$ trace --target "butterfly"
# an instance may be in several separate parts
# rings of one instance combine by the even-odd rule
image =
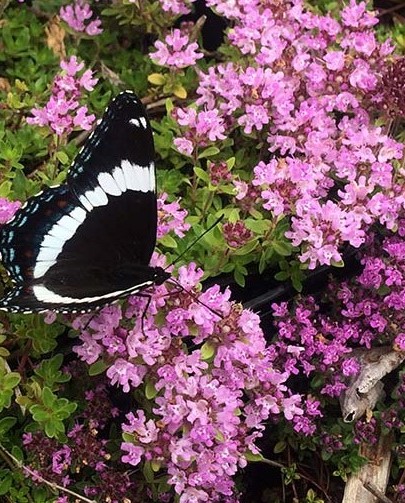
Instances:
[[[155,284],[162,284],[171,275],[161,268],[148,265],[156,243],[157,221],[157,206],[153,135],[144,107],[134,93],[125,90],[110,103],[103,117],[85,143],[69,170],[65,184],[48,188],[27,201],[0,231],[0,250],[2,261],[14,284],[13,290],[0,301],[0,310],[25,313],[52,310],[56,312],[87,312],[138,292]]]

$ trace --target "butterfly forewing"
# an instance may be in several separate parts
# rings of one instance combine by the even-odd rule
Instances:
[[[0,249],[4,264],[16,284],[14,290],[0,302],[0,308],[15,311],[39,311],[44,309],[85,311],[137,292],[154,283],[156,270],[148,266],[156,242],[157,212],[155,187],[154,154],[152,132],[142,104],[132,93],[126,92],[119,95],[109,106],[103,118],[87,141],[71,167],[65,185],[49,189],[29,200],[26,206],[18,211],[13,220],[1,230]]]
[[[155,191],[154,149],[152,132],[143,105],[134,94],[126,92],[120,94],[108,107],[103,118],[76,158],[69,172],[67,181],[70,187],[80,195],[90,189],[101,187],[115,195],[129,187]],[[99,205],[105,199],[100,194]],[[98,201],[96,193],[93,200]]]

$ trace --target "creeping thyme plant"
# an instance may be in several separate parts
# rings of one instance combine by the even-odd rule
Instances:
[[[151,299],[135,296],[87,316],[0,314],[0,499],[12,502],[175,502],[334,501],[332,495],[341,494],[347,477],[365,462],[358,444],[376,444],[380,436],[391,430],[396,451],[388,489],[398,502],[405,502],[405,452],[402,433],[405,428],[405,375],[396,370],[383,398],[351,423],[343,422],[339,399],[362,369],[357,352],[382,347],[405,353],[405,175],[400,128],[405,111],[403,92],[405,63],[394,41],[404,39],[399,27],[390,40],[366,2],[353,0],[324,8],[325,2],[294,0],[193,0],[113,1],[0,1],[0,225],[8,221],[23,202],[44,187],[63,182],[70,163],[111,98],[126,88],[135,91],[147,106],[154,130],[158,181],[158,244],[151,264],[164,267],[181,257],[171,269],[172,279],[147,291]],[[289,301],[271,302],[257,314],[233,300],[233,289],[241,291],[250,277],[270,274],[279,282],[292,284],[297,295]],[[344,270],[346,250],[357,251],[358,271],[331,279],[322,291],[299,295],[309,275],[320,267]],[[222,43],[215,51],[205,49],[204,26],[215,13],[225,26]],[[223,219],[188,250],[189,245],[222,215]],[[10,285],[6,273],[2,270],[4,288]],[[204,7],[207,18],[196,15]]]

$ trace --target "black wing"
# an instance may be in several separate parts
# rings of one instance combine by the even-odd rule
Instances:
[[[69,171],[66,184],[46,190],[30,200],[0,232],[0,249],[4,265],[16,285],[9,295],[0,301],[0,309],[28,312],[50,309],[62,311],[83,311],[112,302],[118,298],[134,293],[152,284],[155,278],[155,269],[148,266],[156,241],[157,214],[153,138],[149,122],[141,102],[131,92],[124,92],[112,101],[101,121],[86,142]]]

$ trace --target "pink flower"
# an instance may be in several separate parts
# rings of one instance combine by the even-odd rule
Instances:
[[[394,344],[398,347],[400,351],[405,351],[405,333],[399,333],[394,340]]]
[[[60,66],[62,70],[64,70],[67,76],[71,76],[73,77],[84,68],[84,63],[82,62],[78,62],[77,56],[74,55],[69,58],[69,60],[63,60],[60,62]],[[59,87],[63,87],[63,85],[64,79],[62,78],[60,84],[59,82]],[[74,86],[73,84],[73,88],[74,90]]]
[[[192,153],[194,149],[193,145],[191,141],[185,138],[174,138],[173,143],[176,147],[179,152],[185,155],[191,156]]]
[[[76,127],[80,127],[80,128],[85,130],[89,130],[92,128],[92,124],[94,121],[95,117],[93,114],[87,115],[88,110],[87,106],[82,106],[76,110],[76,114],[73,118],[73,125]]]
[[[185,109],[177,108],[174,113],[176,119],[179,124],[187,129],[185,133],[184,137],[175,139],[174,142],[177,147],[184,148],[187,154],[190,155],[196,146],[203,147],[208,144],[207,139],[212,142],[218,140],[222,140],[226,138],[224,134],[225,128],[223,119],[221,118],[218,110],[202,111],[198,113],[194,108],[189,108]]]
[[[151,59],[156,63],[163,66],[167,66],[175,68],[183,68],[194,65],[198,59],[202,58],[203,54],[198,51],[198,44],[195,42],[190,43],[188,34],[184,34],[178,29],[174,29],[172,33],[166,36],[165,42],[157,40],[154,45],[157,50],[156,52],[150,54]]]
[[[95,341],[89,334],[84,333],[82,336],[82,345],[78,346],[74,346],[73,349],[83,361],[90,365],[97,361],[102,352],[102,346]]]
[[[86,70],[82,75],[79,80],[79,85],[88,91],[92,91],[93,90],[95,85],[97,84],[98,80],[97,78],[93,78],[93,72],[90,70]]]
[[[84,71],[82,75],[78,75],[84,67],[84,63],[78,61],[76,56],[72,56],[67,60],[63,60],[60,64],[62,72],[55,77],[52,89],[52,95],[44,108],[35,108],[31,110],[33,116],[26,119],[28,124],[43,126],[49,126],[57,135],[69,134],[76,126],[86,130],[90,130],[95,118],[95,114],[88,114],[88,110],[86,106],[80,107],[79,101],[83,88],[90,92],[99,79],[94,78],[91,70]]]
[[[349,27],[355,28],[366,27],[370,27],[378,23],[378,19],[366,10],[367,6],[365,1],[359,2],[358,4],[356,0],[350,0],[350,4],[344,8],[341,13],[341,17],[344,24]]]
[[[244,127],[244,131],[246,134],[250,134],[254,128],[259,131],[263,128],[263,126],[269,123],[269,117],[268,110],[262,105],[246,105],[246,114],[238,119],[238,123]]]
[[[189,1],[191,4],[191,2],[195,0],[190,0],[187,2],[183,0],[159,0],[161,4],[163,10],[170,13],[175,15],[182,14],[187,14],[191,11],[190,10]]]
[[[74,4],[61,7],[59,14],[62,20],[64,20],[75,32],[85,32],[87,35],[94,36],[102,33],[101,20],[97,18],[92,21],[88,22],[93,15],[93,12],[89,4],[83,0],[74,0]]]
[[[21,207],[21,203],[18,201],[13,202],[8,200],[8,199],[1,197],[0,198],[0,224],[4,224],[11,220],[14,215],[19,208]]]
[[[188,213],[187,210],[181,209],[178,200],[171,203],[166,203],[168,195],[164,192],[158,199],[158,229],[157,233],[158,239],[172,231],[180,238],[184,237],[184,233],[190,229],[190,225],[184,221]]]
[[[121,458],[122,462],[130,464],[136,466],[141,462],[143,454],[145,449],[140,446],[136,446],[129,442],[123,442],[121,445],[121,450],[125,452],[126,450],[128,454],[124,454]]]
[[[129,413],[123,428],[124,436],[122,461],[136,466],[143,461],[157,461],[168,474],[170,483],[179,497],[186,501],[195,496],[210,501],[232,494],[234,484],[233,477],[239,468],[246,465],[245,453],[248,449],[256,453],[255,439],[261,437],[261,429],[270,416],[282,412],[286,398],[286,413],[295,417],[298,413],[298,399],[284,396],[287,388],[282,384],[287,376],[274,369],[259,322],[258,316],[230,302],[230,290],[221,291],[217,284],[200,294],[200,282],[204,272],[192,263],[178,269],[178,282],[185,290],[180,291],[169,283],[158,286],[150,291],[150,300],[134,296],[128,302],[135,310],[124,309],[124,314],[115,306],[104,309],[95,315],[81,335],[84,345],[89,346],[89,331],[96,346],[97,359],[110,363],[106,375],[113,385],[118,383],[126,393],[141,386],[147,374],[150,408]],[[121,353],[111,352],[111,341],[113,337],[122,339],[125,343]],[[144,315],[144,329],[140,325],[140,317]],[[86,319],[80,319],[79,326],[86,323]],[[182,337],[191,343],[183,344]],[[148,310],[142,314],[147,302]],[[154,259],[154,263],[165,264]]]
[[[131,388],[135,388],[139,386],[143,380],[146,373],[146,367],[142,365],[136,365],[126,361],[122,358],[118,358],[115,362],[107,371],[107,376],[110,380],[112,385],[119,384],[122,388],[125,393],[129,392]]]

